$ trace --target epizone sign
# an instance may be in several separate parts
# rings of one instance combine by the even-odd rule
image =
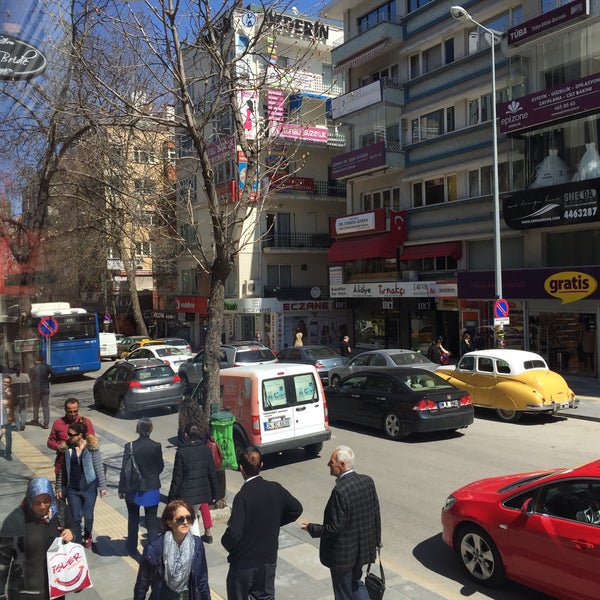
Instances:
[[[587,297],[595,292],[598,286],[596,279],[585,273],[574,271],[565,271],[556,273],[547,278],[544,283],[544,289],[550,295],[560,300],[564,304],[577,301]]]
[[[28,80],[42,73],[46,68],[46,59],[44,55],[33,46],[10,35],[0,34],[0,80]]]

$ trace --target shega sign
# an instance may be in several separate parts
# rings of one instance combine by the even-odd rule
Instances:
[[[547,278],[544,284],[544,288],[549,295],[561,300],[562,304],[566,304],[580,300],[594,293],[598,286],[596,279],[585,273],[573,271],[558,272]]]

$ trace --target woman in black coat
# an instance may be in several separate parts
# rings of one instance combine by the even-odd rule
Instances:
[[[123,459],[118,490],[120,499],[125,499],[128,513],[128,531],[126,543],[126,551],[133,556],[137,554],[140,505],[144,507],[146,525],[148,532],[148,542],[156,539],[160,533],[160,525],[157,515],[158,506],[160,501],[160,489],[161,485],[159,477],[164,468],[164,463],[161,444],[150,439],[150,435],[153,429],[152,421],[148,418],[140,418],[135,429],[139,436],[137,440],[124,445]],[[137,490],[127,490],[126,487],[124,467],[132,452],[141,476],[140,484]]]
[[[184,434],[188,442],[177,449],[168,500],[184,499],[193,506],[200,505],[200,511],[202,515],[205,532],[201,537],[205,543],[212,543],[211,529],[212,521],[210,514],[209,505],[217,501],[218,493],[216,471],[211,451],[205,443],[206,437],[197,424],[190,423],[185,426]]]

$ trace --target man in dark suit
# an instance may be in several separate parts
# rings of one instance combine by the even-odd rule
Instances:
[[[357,474],[354,470],[354,454],[351,448],[339,445],[332,454],[328,465],[332,476],[336,477],[336,483],[324,512],[323,525],[303,522],[302,527],[313,537],[320,537],[320,559],[322,564],[330,569],[335,600],[368,600],[368,594],[361,579],[363,566],[375,561],[377,546],[381,546],[381,527],[379,503],[373,480],[369,476]]]
[[[278,483],[264,480],[259,474],[262,467],[262,456],[258,449],[250,447],[239,456],[238,461],[244,481],[242,488],[235,496],[227,528],[220,542],[229,553],[228,560],[230,564],[227,580],[227,600],[246,600],[250,598],[259,598],[263,600],[271,600],[275,598],[274,586],[278,546],[278,539],[280,527],[297,519],[303,510],[300,502]]]

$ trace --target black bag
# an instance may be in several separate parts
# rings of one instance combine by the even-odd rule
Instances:
[[[127,460],[123,466],[123,474],[125,491],[128,492],[138,491],[139,486],[141,479],[141,474],[135,461],[132,443],[130,441],[130,454]]]
[[[378,546],[377,551],[377,559],[379,560],[380,576],[370,572],[371,564],[369,564],[365,578],[365,584],[370,600],[382,600],[386,588],[385,583],[385,577],[380,556],[380,550]]]

